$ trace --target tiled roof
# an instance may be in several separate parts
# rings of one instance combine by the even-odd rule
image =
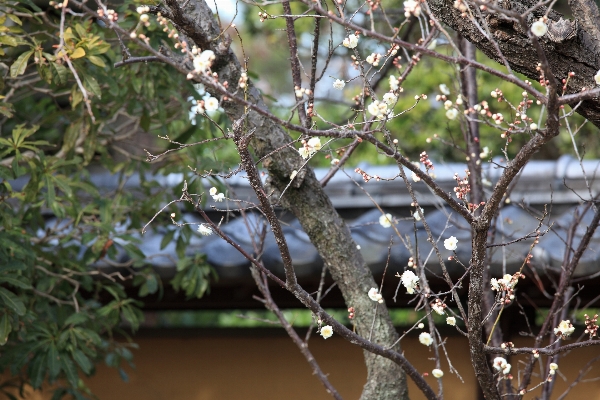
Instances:
[[[584,198],[589,198],[590,194],[584,183],[588,180],[593,194],[599,193],[600,185],[593,177],[600,165],[600,160],[585,161],[582,165],[575,159],[565,156],[557,161],[533,161],[524,168],[510,197],[512,202],[501,210],[494,243],[512,242],[529,234],[538,228],[541,205],[552,203],[552,212],[542,227],[542,231],[552,224],[552,230],[545,235],[533,251],[533,264],[540,268],[561,269],[568,229],[576,214],[585,209],[577,204]],[[407,247],[417,248],[420,256],[432,274],[438,274],[440,270],[436,255],[432,252],[422,223],[413,221],[410,215],[411,198],[400,180],[363,183],[360,176],[350,169],[345,172],[340,171],[325,187],[337,209],[362,214],[347,221],[367,263],[376,275],[382,273],[388,260],[388,248],[391,244],[389,263],[396,272],[406,266],[410,253]],[[455,213],[439,204],[439,200],[429,192],[423,182],[413,184],[434,238],[439,240],[440,253],[446,261],[451,254],[442,245],[443,239],[454,235],[458,240],[457,257],[467,266],[470,255],[470,232],[466,223]],[[203,253],[219,275],[220,283],[250,281],[249,262],[224,241],[214,235],[205,238],[199,235],[194,237],[187,250],[190,254]],[[320,277],[322,261],[296,219],[285,224],[284,230],[299,280]],[[165,226],[141,236],[139,248],[148,258],[147,262],[165,278],[173,276],[177,259],[174,242],[160,250],[161,240],[166,232],[177,227]],[[232,218],[222,225],[223,231],[248,252],[254,253],[252,240],[257,240],[264,221],[258,214],[248,213],[246,222],[241,218]],[[494,276],[514,272],[520,268],[533,240],[529,239],[494,249],[491,264]],[[600,232],[597,232],[576,271],[575,276],[584,276],[600,271]],[[279,276],[283,276],[283,266],[273,236],[268,232],[262,258],[266,266]],[[450,193],[454,186],[453,173],[464,174],[465,164],[439,164],[435,165],[436,180]],[[391,228],[384,228],[378,223],[381,213],[373,204],[374,199],[384,210],[395,216],[398,230],[408,242],[402,243]],[[245,179],[238,176],[227,183],[237,199],[253,199],[253,194]],[[373,167],[364,164],[361,168],[371,175],[392,178],[397,174],[397,167]],[[99,187],[112,187],[117,182],[116,178],[106,173],[93,173],[92,179]],[[183,175],[172,175],[148,177],[165,186],[172,186],[181,183]],[[573,246],[577,245],[593,213],[589,209],[576,229]],[[503,169],[485,164],[485,176],[494,184]],[[452,276],[461,276],[465,268],[451,260],[446,264]],[[207,210],[234,208],[235,203],[207,203]],[[198,216],[187,214],[182,217],[188,222],[202,223]],[[116,262],[124,262],[128,259],[125,251],[118,251]],[[140,183],[133,176],[126,184],[134,188]],[[320,177],[326,175],[327,169],[316,169],[316,175]],[[108,263],[102,259],[96,266],[109,268]],[[370,199],[362,190],[369,191]],[[119,249],[123,243],[114,245]]]

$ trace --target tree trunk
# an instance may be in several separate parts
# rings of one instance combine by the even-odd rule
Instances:
[[[294,147],[289,145],[293,140],[280,126],[256,112],[252,111],[247,116],[248,130],[255,129],[251,147],[255,155],[262,160],[269,173],[268,184],[273,201],[277,201],[289,183],[292,171],[298,171],[298,175],[279,201],[282,206],[289,210],[296,216],[318,251],[341,291],[348,306],[354,307],[358,333],[365,337],[370,337],[373,342],[388,347],[398,339],[398,335],[391,321],[385,304],[376,305],[367,295],[368,289],[378,286],[359,252],[348,228],[333,206],[310,167],[301,168],[303,161]],[[221,82],[228,81],[231,88],[237,84],[242,70],[240,63],[229,46],[226,35],[222,35],[210,9],[203,0],[187,0],[183,9],[178,0],[167,0],[164,12],[177,28],[202,50],[211,49],[217,54],[212,70],[217,73]],[[361,398],[377,400],[394,399],[409,399],[405,374],[398,365],[389,360],[364,351],[368,375],[367,381]],[[223,101],[222,106],[232,121],[239,120],[246,112],[244,106],[232,101]],[[258,90],[249,81],[248,92],[248,101],[267,109]],[[393,349],[400,352],[400,346],[396,345]]]

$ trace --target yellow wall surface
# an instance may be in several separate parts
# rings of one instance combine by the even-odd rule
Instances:
[[[217,331],[208,336],[182,337],[137,337],[140,350],[134,350],[135,369],[125,367],[131,381],[123,382],[115,369],[99,366],[94,377],[87,379],[87,383],[100,400],[227,400],[231,399],[258,400],[331,399],[290,339],[282,335],[256,337],[221,335]],[[309,346],[319,364],[344,399],[358,399],[366,377],[361,350],[336,336],[326,340],[314,334]],[[463,378],[464,383],[451,373],[443,351],[444,399],[477,399],[476,383],[469,358],[466,339],[454,336],[447,339],[445,347],[453,365]],[[557,399],[577,376],[586,362],[600,355],[600,345],[575,351],[560,360],[553,399]],[[433,352],[413,337],[402,341],[405,355],[421,373],[430,372],[434,367]],[[600,400],[600,381],[592,380],[579,384],[564,399]],[[50,395],[37,392],[26,396],[27,400],[49,399]],[[600,364],[593,367],[585,379],[591,379],[600,377]],[[411,383],[410,389],[411,399],[416,400],[424,398]],[[519,369],[519,358],[512,358],[513,372]],[[436,380],[429,376],[427,379],[437,391]],[[527,345],[526,341],[516,340],[516,346]],[[540,376],[533,376],[534,385],[541,381]],[[532,400],[539,391],[525,397]]]
[[[148,400],[212,400],[233,399],[258,400],[331,399],[304,359],[289,338],[279,336],[258,338],[205,338],[157,338],[137,340],[141,349],[135,352],[136,370],[127,370],[130,376],[130,383],[123,383],[114,369],[99,368],[95,377],[87,382],[100,399],[123,400],[143,399]],[[313,336],[309,347],[322,368],[344,399],[355,399],[359,397],[366,378],[366,371],[362,359],[362,350],[337,337],[325,340],[318,336]],[[468,356],[466,342],[458,338],[452,338],[447,345],[448,352],[465,380],[463,385],[454,375],[447,373],[443,382],[453,388],[446,393],[445,399],[475,399],[474,379]],[[408,358],[413,360],[420,371],[431,371],[434,367],[434,361],[427,359],[434,355],[415,340],[408,340],[404,349]],[[413,385],[410,389],[412,399],[422,398]],[[435,378],[429,377],[430,382],[435,385]]]

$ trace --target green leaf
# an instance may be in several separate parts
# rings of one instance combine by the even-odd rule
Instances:
[[[87,36],[87,32],[85,28],[81,24],[77,23],[76,25],[75,23],[75,29],[80,37],[83,38],[84,38]]]
[[[1,318],[0,321],[0,346],[2,346],[6,344],[8,339],[8,337],[12,328],[9,319],[8,314],[4,313]]]
[[[0,287],[0,298],[4,301],[5,305],[14,311],[20,316],[22,316],[26,313],[26,309],[24,304],[15,294],[4,288]]]
[[[4,36],[0,36],[0,44],[6,45],[9,46],[14,47],[18,45],[18,41],[14,37],[6,35],[2,35]]]
[[[44,380],[46,373],[46,365],[47,363],[45,354],[40,354],[35,357],[32,361],[30,365],[30,379],[31,379],[30,383],[33,388],[36,389],[40,388]]]
[[[55,62],[51,62],[53,63],[50,63],[50,68],[54,77],[55,82],[54,83],[60,86],[66,84],[68,80],[68,69],[64,66],[61,64]]]
[[[176,230],[169,230],[163,237],[160,244],[160,250],[163,250],[173,239],[174,235],[176,232]]]
[[[50,176],[47,175],[43,177],[46,185],[46,202],[49,207],[51,207],[55,202],[56,198],[55,187]]]
[[[34,50],[30,50],[21,54],[14,63],[10,66],[10,76],[14,78],[24,73],[27,66],[27,63],[29,59],[34,52]]]
[[[88,375],[91,373],[93,365],[92,364],[88,357],[80,350],[76,349],[72,352],[73,358],[80,367],[85,374]]]
[[[141,319],[134,310],[132,306],[127,305],[121,308],[123,317],[125,321],[129,322],[133,331],[137,330],[141,321],[140,322]]]
[[[56,345],[52,342],[48,349],[48,353],[47,363],[49,375],[51,380],[55,380],[60,372],[60,359],[58,351]]]
[[[77,387],[79,380],[78,374],[75,365],[71,360],[66,354],[62,354],[60,358],[60,362],[69,382],[73,387]]]
[[[106,66],[106,65],[102,58],[94,55],[90,55],[88,58],[90,62],[91,62],[95,65],[100,66],[98,67],[105,68]]]
[[[79,103],[83,101],[83,95],[81,91],[79,89],[77,85],[74,85],[71,91],[71,103],[72,109],[76,109],[75,108]]]
[[[6,276],[0,276],[0,282],[5,282],[15,287],[26,289],[31,289],[31,285],[27,282],[22,280],[27,279],[25,278],[20,279],[18,278]]]
[[[84,76],[83,74],[85,88],[92,94],[97,97],[100,98],[102,93],[100,87],[97,82],[95,78],[90,75],[85,74]]]
[[[64,326],[73,325],[78,325],[88,321],[89,319],[88,315],[84,313],[80,312],[79,313],[75,313],[71,315],[65,320],[64,325]]]
[[[11,260],[6,263],[2,265],[0,265],[0,272],[15,271],[19,271],[26,270],[27,266],[23,261],[19,260]]]
[[[11,14],[7,14],[7,16],[10,20],[19,25],[22,26],[22,22],[18,16]]]
[[[47,83],[50,84],[52,80],[52,73],[50,69],[47,65],[40,64],[39,63],[37,67],[38,69],[38,73],[43,80]]]

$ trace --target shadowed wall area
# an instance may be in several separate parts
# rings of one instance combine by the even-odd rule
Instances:
[[[227,400],[231,399],[258,400],[321,400],[331,399],[289,338],[276,331],[260,329],[228,329],[217,331],[176,333],[163,331],[159,333],[148,331],[136,340],[141,349],[134,351],[136,369],[125,367],[130,382],[122,381],[117,371],[100,364],[94,377],[85,381],[100,400]],[[346,400],[358,399],[367,376],[360,349],[335,336],[326,340],[314,335],[310,341],[310,349],[331,382]],[[445,400],[461,400],[478,399],[477,387],[469,357],[467,339],[454,335],[446,339],[445,345],[453,365],[463,377],[464,384],[451,372],[444,357],[442,363]],[[560,359],[555,391],[551,399],[558,399],[568,387],[562,376],[567,378],[566,382],[573,382],[586,362],[600,355],[600,347],[592,347],[577,350]],[[403,349],[419,371],[430,373],[434,367],[433,354],[414,337],[403,339]],[[600,366],[595,366],[564,399],[584,398],[588,400],[600,399]],[[45,400],[51,398],[51,393],[28,392],[25,400]],[[410,381],[410,399],[419,400],[424,398]],[[518,347],[528,345],[527,340],[513,340]],[[529,400],[540,394],[539,389],[524,397]],[[510,361],[516,367],[522,357]],[[433,377],[429,376],[432,386],[437,387]],[[540,382],[540,377],[536,376],[533,382]]]

